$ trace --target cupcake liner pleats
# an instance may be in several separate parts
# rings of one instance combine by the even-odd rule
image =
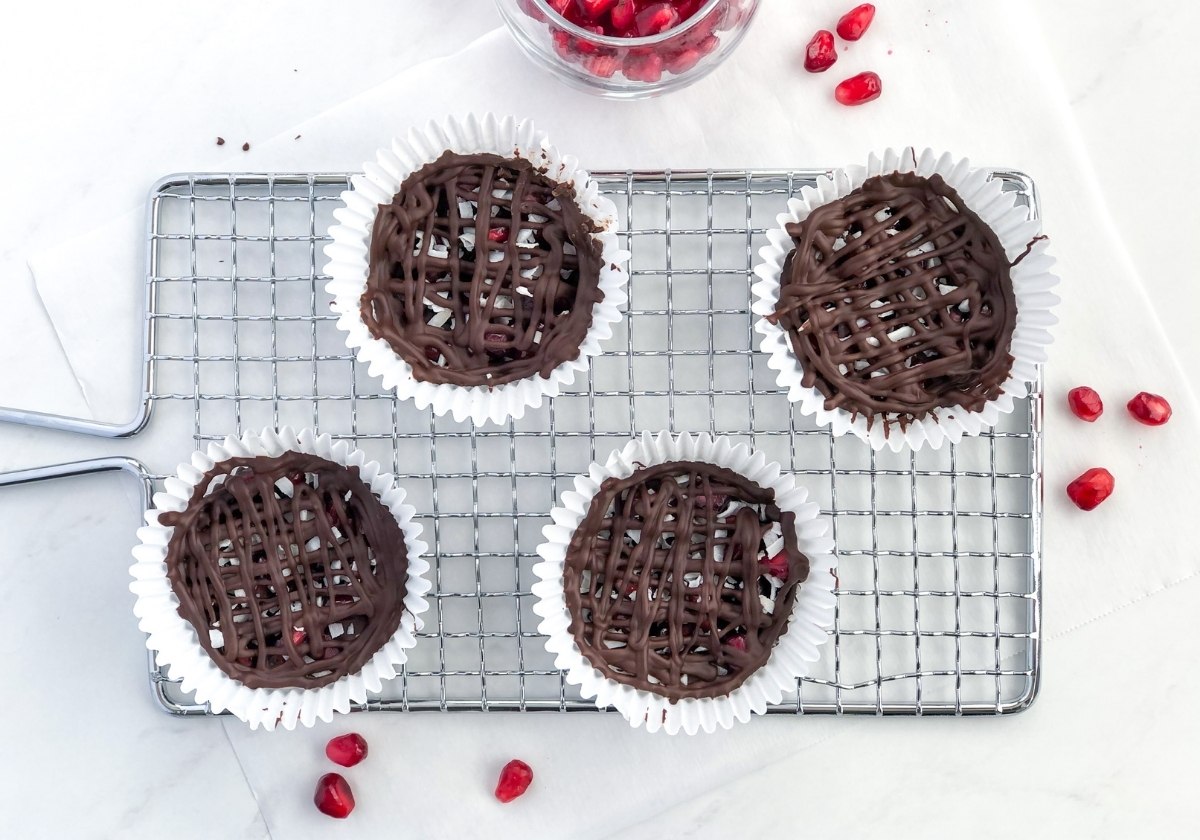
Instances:
[[[969,160],[908,148],[887,151],[881,156],[871,155],[866,166],[851,166],[818,178],[815,187],[805,187],[777,220],[777,227],[767,232],[768,244],[761,248],[752,289],[761,351],[769,356],[768,366],[776,372],[776,382],[801,411],[836,434],[854,434],[876,450],[933,447],[993,428],[1038,379],[1038,365],[1045,361],[1051,339],[1050,328],[1058,322],[1053,310],[1059,300],[1053,290],[1059,282],[1038,221],[987,170],[971,166]],[[997,395],[976,412],[952,405],[935,408],[920,420],[893,415],[855,413],[840,407],[826,408],[826,397],[817,387],[804,385],[804,369],[794,353],[786,329],[770,319],[778,307],[784,262],[795,246],[785,226],[803,221],[816,209],[843,198],[860,188],[867,179],[891,173],[914,173],[926,178],[938,174],[996,235],[1009,262],[1017,315],[1009,349],[1012,359],[1010,370]]]
[[[181,680],[183,690],[194,692],[197,703],[207,703],[215,714],[226,710],[256,728],[311,726],[318,720],[330,721],[335,713],[349,712],[353,703],[364,703],[369,692],[376,692],[402,668],[423,624],[420,616],[429,608],[425,595],[429,592],[427,546],[419,537],[422,530],[394,477],[345,441],[335,441],[328,435],[317,436],[310,430],[295,432],[287,427],[231,436],[196,453],[164,482],[164,491],[154,494],[154,507],[145,513],[146,525],[138,529],[139,544],[134,547],[131,590],[137,597],[133,609],[159,667],[168,667],[170,678]],[[160,513],[185,510],[196,487],[216,463],[235,457],[278,456],[289,451],[308,453],[346,467],[357,467],[361,479],[395,519],[404,536],[407,553],[406,593],[400,625],[359,671],[320,688],[253,689],[223,672],[201,646],[196,628],[179,614],[180,602],[167,575],[166,554],[174,530],[159,523]]]
[[[710,732],[749,720],[752,714],[764,714],[769,705],[779,703],[786,691],[796,690],[798,678],[805,676],[827,638],[834,616],[836,559],[830,524],[802,486],[762,454],[722,437],[646,433],[575,479],[574,489],[564,492],[543,533],[546,541],[537,550],[543,560],[533,570],[538,579],[531,589],[538,600],[533,609],[542,619],[538,630],[547,637],[545,644],[569,682],[600,708],[615,707],[632,726],[675,733]],[[797,589],[786,631],[780,636],[766,663],[726,695],[709,698],[687,698],[672,702],[666,697],[609,679],[588,661],[570,631],[571,617],[564,590],[564,565],[571,538],[583,521],[603,481],[610,477],[626,478],[641,468],[674,461],[702,462],[726,468],[774,492],[779,510],[795,514],[797,548],[810,559],[809,576]]]
[[[529,408],[538,408],[546,398],[555,396],[589,366],[589,359],[602,353],[601,342],[610,338],[626,301],[627,276],[623,267],[630,255],[618,245],[616,209],[574,157],[560,153],[532,123],[489,114],[447,119],[410,132],[378,150],[375,161],[364,164],[364,172],[352,178],[353,189],[343,193],[344,206],[334,212],[337,223],[328,231],[332,242],[323,249],[329,260],[325,271],[331,278],[326,288],[333,296],[338,328],[346,333],[346,346],[354,350],[359,361],[368,365],[368,372],[403,399],[411,399],[420,410],[431,407],[437,415],[452,415],[457,422],[469,419],[476,425],[520,419]],[[593,239],[601,244],[598,281],[601,298],[592,307],[591,322],[575,358],[560,363],[545,376],[535,375],[493,386],[442,384],[417,379],[411,366],[385,339],[374,336],[364,322],[360,309],[369,271],[371,236],[380,205],[390,203],[406,178],[449,151],[464,154],[486,153],[527,160],[552,181],[572,187],[580,210],[594,225]]]

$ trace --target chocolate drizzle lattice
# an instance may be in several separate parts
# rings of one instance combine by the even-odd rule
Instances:
[[[896,414],[901,424],[926,416],[931,409],[955,404],[973,412],[998,395],[1011,367],[1010,344],[1017,313],[1007,259],[997,236],[940,177],[895,173],[872,178],[844,198],[816,208],[806,220],[786,226],[796,246],[785,261],[775,320],[788,331],[791,345],[804,371],[803,383],[823,393],[826,409],[840,408],[865,415]]]
[[[449,153],[406,178],[390,204],[381,205],[373,227],[367,287],[361,302],[361,317],[374,337],[383,339],[412,366],[416,378],[438,384],[494,386],[539,374],[544,377],[564,362],[576,358],[591,322],[593,305],[603,297],[599,287],[600,244],[592,235],[595,224],[579,209],[573,187],[552,181],[524,159],[479,154],[466,156]]]
[[[252,688],[318,688],[361,669],[398,629],[404,607],[408,561],[403,533],[392,514],[360,479],[356,467],[346,468],[317,456],[290,451],[278,457],[231,458],[215,465],[202,479],[184,511],[162,514],[159,522],[174,529],[166,556],[167,575],[180,602],[179,614],[195,627],[201,645],[225,673]]]
[[[671,698],[723,696],[737,687],[766,662],[778,638],[785,632],[798,585],[809,576],[809,560],[797,548],[793,513],[780,513],[772,492],[729,470],[705,463],[675,462],[639,469],[627,478],[605,480],[569,545],[564,567],[564,585],[572,632],[584,656],[608,678]]]

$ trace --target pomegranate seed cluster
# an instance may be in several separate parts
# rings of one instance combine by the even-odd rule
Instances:
[[[1085,511],[1094,510],[1114,492],[1115,479],[1110,471],[1102,467],[1092,467],[1068,484],[1066,491],[1068,497],[1076,506]],[[1142,424],[1150,426],[1161,426],[1169,420],[1173,410],[1165,397],[1143,391],[1136,394],[1125,406],[1133,419]],[[1069,390],[1067,397],[1068,407],[1077,418],[1089,423],[1095,422],[1103,413],[1103,402],[1098,392],[1089,386],[1080,386]]]
[[[836,85],[834,93],[836,101],[843,105],[852,106],[864,104],[878,98],[882,92],[882,81],[876,72],[864,71],[850,77]],[[838,59],[834,33],[822,28],[814,34],[806,46],[804,58],[804,68],[811,73],[820,73],[829,69]],[[873,4],[865,3],[855,7],[841,17],[836,24],[837,35],[845,41],[854,42],[860,39],[874,20],[875,8]]]
[[[621,39],[650,38],[681,30],[655,44],[617,47],[569,32],[549,19],[533,0],[519,0],[520,7],[530,17],[547,23],[555,52],[565,61],[577,65],[593,77],[608,79],[620,74],[630,81],[655,83],[670,75],[681,75],[696,67],[705,56],[715,51],[721,43],[721,32],[735,29],[745,22],[751,12],[747,0],[723,0],[697,21],[708,0],[547,0],[548,5],[566,21],[596,36]]]

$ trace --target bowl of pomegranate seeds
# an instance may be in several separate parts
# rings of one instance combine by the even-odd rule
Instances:
[[[632,99],[652,96],[683,87],[711,72],[737,47],[757,11],[760,0],[496,0],[502,16],[523,52],[534,62],[567,83],[606,97]]]

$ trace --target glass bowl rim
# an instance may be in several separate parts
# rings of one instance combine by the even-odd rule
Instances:
[[[595,34],[569,21],[549,6],[548,0],[532,0],[537,9],[546,14],[554,25],[571,35],[596,44],[617,48],[627,48],[657,45],[688,31],[700,23],[721,3],[728,0],[706,0],[705,4],[690,18],[681,24],[656,35],[631,38]]]

